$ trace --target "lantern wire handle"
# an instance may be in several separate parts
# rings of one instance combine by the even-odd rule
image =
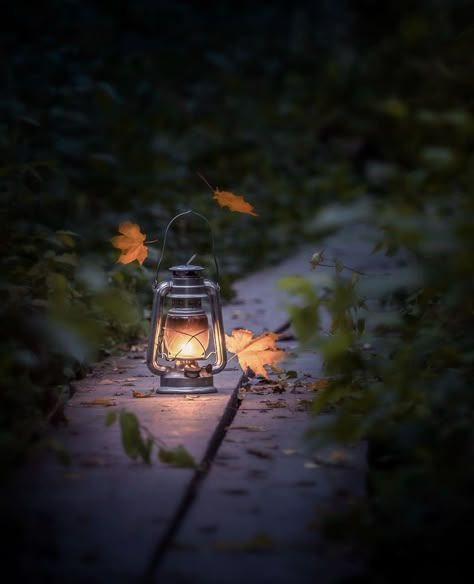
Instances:
[[[218,282],[219,276],[219,269],[217,259],[215,253],[215,249],[214,238],[211,225],[210,224],[206,217],[192,210],[190,210],[180,213],[170,220],[166,228],[160,257],[158,263],[156,272],[156,276],[154,282],[154,288],[158,284],[159,278],[159,273],[161,265],[164,255],[168,233],[171,226],[177,219],[189,214],[193,214],[200,218],[208,225],[210,232],[212,249],[212,253],[216,270],[216,279]],[[188,261],[186,265],[189,265],[196,255],[195,253]]]

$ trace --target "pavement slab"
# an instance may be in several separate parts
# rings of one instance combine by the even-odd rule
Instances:
[[[339,510],[365,496],[366,454],[364,443],[316,450],[303,435],[310,424],[324,423],[324,416],[311,419],[306,408],[313,394],[310,384],[323,376],[320,356],[312,352],[301,353],[290,333],[281,345],[288,353],[282,369],[297,371],[297,378],[277,393],[271,384],[252,383],[239,391],[242,373],[235,360],[214,379],[219,393],[196,396],[171,396],[133,397],[133,392],[148,393],[158,384],[145,365],[143,345],[98,365],[89,376],[75,384],[74,394],[66,406],[67,425],[52,431],[50,436],[64,445],[71,455],[71,464],[63,466],[45,452],[36,452],[11,483],[2,488],[2,499],[8,510],[4,524],[11,535],[5,549],[18,573],[10,582],[35,583],[102,583],[107,582],[176,584],[189,582],[206,584],[261,583],[311,582],[331,583],[361,568],[362,556],[356,551],[325,542],[321,532],[321,517],[329,510]],[[236,298],[223,309],[226,333],[240,327],[252,330],[257,335],[266,330],[279,330],[287,325],[286,303],[295,301],[277,286],[281,276],[296,275],[308,277],[316,287],[324,287],[325,273],[309,271],[309,260],[316,249],[312,246],[296,251],[294,256],[275,266],[241,279],[236,285]],[[150,466],[129,459],[122,450],[118,425],[105,427],[105,414],[112,408],[125,408],[137,414],[141,423],[170,448],[182,444],[202,466],[200,470],[172,468],[155,458]],[[373,242],[356,231],[325,241],[326,256],[338,255],[346,264],[361,270],[370,268],[375,277],[384,276],[389,268],[384,259],[369,255]]]

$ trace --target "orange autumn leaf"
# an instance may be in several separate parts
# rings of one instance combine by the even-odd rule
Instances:
[[[198,175],[214,194],[214,197],[221,207],[228,207],[232,211],[234,211],[249,214],[255,216],[259,216],[254,211],[254,207],[241,196],[227,191],[220,191],[218,188],[214,189],[203,175],[197,172]]]
[[[220,191],[216,189],[212,192],[214,192],[214,197],[217,201],[221,207],[228,207],[232,211],[244,213],[255,216],[258,214],[254,212],[254,207],[249,203],[241,196],[233,194],[232,192],[224,191]]]
[[[127,264],[135,260],[136,260],[142,265],[148,254],[148,249],[144,244],[146,235],[142,234],[138,225],[130,222],[125,222],[120,224],[118,230],[122,235],[115,236],[111,239],[112,245],[120,250],[121,254],[116,262]]]
[[[250,367],[256,374],[267,378],[267,373],[264,368],[265,365],[275,365],[284,357],[285,352],[277,348],[275,342],[278,337],[277,333],[268,332],[264,333],[259,336],[254,338],[251,331],[244,329],[234,329],[231,336],[226,335],[226,345],[229,351],[233,353],[237,356],[240,365],[245,372]]]

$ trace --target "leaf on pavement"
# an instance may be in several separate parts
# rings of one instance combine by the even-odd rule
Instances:
[[[249,539],[241,541],[228,541],[216,542],[213,547],[218,551],[233,552],[258,552],[271,550],[274,546],[274,543],[271,537],[267,534],[263,532],[259,532]]]
[[[125,222],[120,224],[118,230],[122,235],[115,236],[111,239],[112,245],[120,250],[121,254],[116,262],[127,264],[135,260],[137,260],[142,265],[148,254],[148,248],[144,244],[146,235],[141,232],[138,225],[130,222]]]
[[[83,405],[92,406],[96,405],[101,406],[105,406],[107,407],[116,405],[116,400],[113,398],[105,397],[103,398],[97,398],[89,400],[84,400],[80,401],[80,404]]]
[[[149,393],[144,393],[136,390],[132,390],[132,396],[135,398],[145,398],[152,397],[153,394],[151,392]]]
[[[263,426],[253,425],[243,425],[241,426],[231,426],[226,429],[229,430],[243,430],[255,432],[262,432],[266,430]]]
[[[259,458],[266,459],[272,459],[273,457],[272,453],[268,452],[268,451],[256,448],[247,448],[246,451],[247,452]]]
[[[252,369],[256,374],[267,378],[267,373],[264,368],[265,365],[274,366],[285,356],[285,352],[276,347],[275,342],[278,337],[277,333],[268,332],[264,333],[259,336],[254,338],[251,331],[244,329],[234,329],[231,336],[226,335],[226,345],[229,351],[236,354],[240,365],[245,372],[248,368]]]

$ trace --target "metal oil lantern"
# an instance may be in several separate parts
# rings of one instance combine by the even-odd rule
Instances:
[[[202,215],[193,211],[187,211],[177,215],[171,220],[166,228],[162,250],[153,287],[154,295],[147,355],[147,364],[150,371],[160,377],[160,385],[155,391],[166,394],[211,393],[217,391],[214,386],[213,376],[225,368],[227,360],[219,287],[217,283],[203,277],[203,267],[191,263],[195,256],[187,263],[170,267],[172,278],[159,282],[159,271],[164,255],[168,233],[171,226],[176,220],[186,215],[192,214],[204,220],[210,229],[212,248],[217,278],[219,273],[211,227],[207,219]]]

